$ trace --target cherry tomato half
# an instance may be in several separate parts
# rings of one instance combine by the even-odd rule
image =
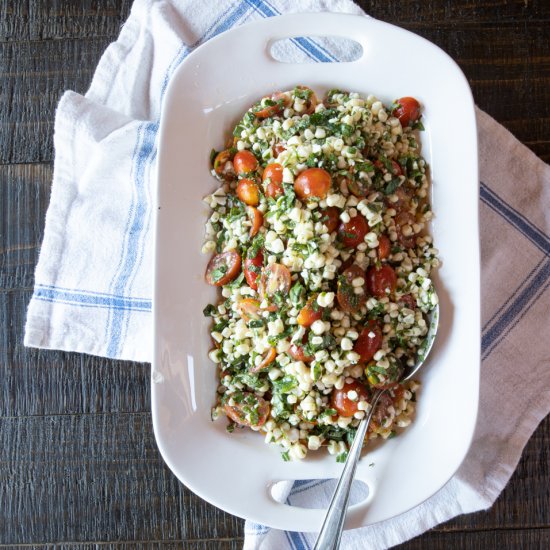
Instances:
[[[281,264],[273,263],[263,268],[260,281],[260,292],[262,298],[272,296],[278,292],[284,295],[288,293],[291,285],[291,274],[287,267]]]
[[[247,323],[251,320],[256,320],[260,318],[262,310],[260,308],[260,302],[252,298],[247,298],[240,300],[237,304],[237,310],[243,320]]]
[[[262,180],[266,186],[265,191],[266,196],[275,198],[283,194],[283,188],[282,184],[283,178],[283,168],[281,164],[277,163],[272,163],[267,165],[263,173]]]
[[[297,323],[304,327],[309,327],[317,320],[322,319],[323,309],[325,309],[318,305],[317,300],[317,295],[314,295],[309,299],[304,307],[300,311],[297,317]]]
[[[319,168],[308,168],[300,173],[296,178],[294,184],[295,192],[299,199],[306,199],[311,197],[315,197],[321,199],[325,198],[331,186],[331,176],[326,170]]]
[[[349,267],[338,277],[337,290],[337,300],[341,310],[350,313],[357,313],[365,304],[367,299],[366,286],[366,276],[364,271],[358,266],[354,264]],[[361,277],[365,283],[358,287],[362,291],[358,293],[355,292],[352,281]]]
[[[254,367],[250,369],[250,372],[255,373],[260,371],[268,366],[275,360],[277,353],[276,348],[272,347],[266,352],[259,365]]]
[[[366,362],[370,361],[374,355],[381,347],[383,336],[382,329],[379,323],[374,320],[369,320],[363,328],[355,342],[353,350],[360,355],[361,361]]]
[[[253,114],[259,119],[263,119],[275,116],[281,113],[290,103],[290,97],[286,94],[282,92],[275,92],[270,98],[275,104],[266,106]]]
[[[236,251],[232,250],[226,252],[214,255],[209,262],[207,266],[205,277],[208,284],[216,286],[222,286],[229,283],[237,277],[241,269],[241,256]]]
[[[258,280],[257,280],[260,275],[263,262],[263,254],[260,249],[254,258],[246,258],[244,261],[244,267],[243,269],[245,278],[249,286],[254,290],[258,290]]]
[[[398,299],[398,303],[408,308],[413,310],[417,308],[417,302],[413,295],[409,293],[402,296]]]
[[[296,87],[301,90],[307,90],[310,92],[308,98],[305,103],[306,109],[301,114],[310,114],[314,112],[316,107],[318,103],[318,99],[314,91],[309,88],[310,87],[300,85]]]
[[[254,237],[258,233],[260,229],[263,225],[264,218],[262,212],[258,209],[253,206],[248,206],[247,209],[248,216],[251,222],[250,237]]]
[[[410,123],[418,120],[420,116],[420,104],[415,98],[409,97],[404,97],[396,100],[396,107],[392,110],[392,115],[399,119],[403,127],[407,127]]]
[[[307,363],[313,361],[314,357],[306,355],[305,351],[304,346],[307,342],[307,335],[304,335],[302,341],[302,345],[297,344],[293,342],[290,346],[288,352],[291,357],[296,361],[301,361]]]
[[[387,170],[385,165],[381,160],[377,160],[373,163],[378,169],[384,172],[389,171],[392,175],[399,176],[403,175],[403,169],[401,165],[396,161],[392,159],[390,162],[392,167],[391,170]]]
[[[355,248],[364,241],[364,237],[370,230],[368,223],[365,217],[358,213],[355,217],[350,218],[350,221],[346,223],[341,223],[338,229],[338,235],[341,243],[347,248]]]
[[[273,156],[275,158],[277,158],[282,152],[286,150],[286,147],[281,143],[277,143],[272,146]]]
[[[398,384],[403,372],[403,367],[399,364],[392,365],[382,373],[381,373],[379,368],[377,368],[376,362],[372,361],[365,367],[365,373],[370,385],[375,388],[382,389],[389,389],[398,386]]]
[[[337,229],[340,222],[339,216],[340,210],[336,207],[332,206],[325,209],[321,211],[321,217],[320,221],[327,227],[329,233],[331,233]]]
[[[368,429],[368,434],[378,429],[382,423],[388,415],[388,408],[394,405],[394,400],[389,394],[389,392],[384,392],[379,399],[374,412],[371,420],[371,424]]]
[[[233,165],[231,162],[231,152],[228,148],[218,153],[215,158],[213,164],[213,168],[217,175],[226,179],[234,179],[234,174]]]
[[[257,169],[258,165],[258,161],[252,152],[248,150],[243,150],[236,153],[233,159],[233,163],[236,174],[240,176],[253,172]]]
[[[231,406],[227,402],[224,406],[224,412],[233,422],[245,426],[262,426],[266,421],[270,412],[270,407],[267,401],[260,397],[248,392],[243,392],[242,397],[242,401]]]
[[[367,279],[367,286],[370,294],[378,298],[382,298],[388,294],[392,294],[395,290],[397,285],[397,276],[394,269],[390,266],[386,264],[377,269],[375,266],[369,268],[366,275]]]
[[[257,184],[251,179],[244,178],[239,181],[237,187],[236,192],[239,199],[246,204],[250,206],[255,206],[259,204],[259,190]]]
[[[389,238],[385,235],[379,235],[378,238],[379,245],[378,246],[378,257],[380,260],[388,258],[390,254],[391,250],[391,242]]]
[[[370,185],[368,180],[363,180],[359,178],[354,178],[348,180],[347,186],[349,191],[355,196],[359,198],[364,198],[370,193],[371,189]]]
[[[342,389],[334,389],[331,395],[331,406],[337,411],[340,416],[347,417],[351,417],[360,410],[358,408],[358,403],[363,400],[368,402],[369,398],[369,393],[365,385],[358,381],[354,380],[353,382],[345,383]],[[352,399],[349,395],[349,392],[355,392],[356,398]]]

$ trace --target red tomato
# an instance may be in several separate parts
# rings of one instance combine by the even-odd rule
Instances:
[[[260,302],[252,298],[246,298],[237,302],[237,309],[242,319],[247,323],[251,320],[256,320],[260,318],[262,310],[260,308]]]
[[[387,391],[380,396],[378,401],[374,412],[371,420],[371,424],[368,429],[369,433],[379,428],[382,423],[387,416],[388,415],[387,411],[390,406],[394,405],[394,401]]]
[[[390,254],[391,250],[391,242],[389,238],[385,235],[379,235],[378,239],[379,243],[378,248],[378,258],[382,260],[388,258]]]
[[[267,401],[260,397],[248,392],[243,392],[241,402],[231,406],[227,402],[224,406],[225,414],[235,423],[245,426],[262,426],[266,421],[270,412],[270,407]]]
[[[417,308],[417,302],[413,295],[411,294],[407,294],[402,296],[398,299],[398,303],[399,303],[408,308],[413,310]]]
[[[254,290],[258,290],[258,283],[257,279],[260,275],[263,262],[263,254],[260,249],[254,258],[246,258],[244,261],[244,275],[247,282],[250,287]]]
[[[393,160],[390,161],[392,168],[392,169],[388,171],[394,175],[399,176],[403,175],[403,171],[402,167],[397,161]],[[387,171],[385,164],[380,160],[375,160],[374,164],[378,169],[384,172]]]
[[[236,192],[239,199],[246,204],[250,206],[254,206],[258,205],[259,201],[259,190],[257,184],[250,179],[244,178],[239,181],[237,187]]]
[[[256,158],[252,152],[248,150],[243,150],[236,153],[233,159],[234,168],[237,175],[243,175],[247,174],[256,170],[258,166],[258,162]]]
[[[304,347],[295,343],[292,343],[288,351],[289,355],[296,361],[309,362],[313,361],[314,357],[312,356],[307,356],[305,352]],[[303,343],[307,340],[304,338]]]
[[[286,148],[283,144],[279,143],[276,143],[276,144],[272,146],[272,149],[274,158],[277,158],[282,152],[286,150]]]
[[[345,383],[342,389],[334,389],[331,395],[331,406],[337,411],[340,416],[347,417],[352,417],[355,413],[359,411],[358,406],[359,401],[369,401],[369,393],[365,385],[358,381],[354,380],[353,382]],[[350,399],[349,394],[353,390],[358,396],[354,399]]]
[[[397,283],[397,276],[394,270],[391,266],[384,264],[378,269],[374,266],[369,268],[367,272],[367,286],[370,293],[375,297],[380,298],[392,293],[395,291]]]
[[[395,388],[398,384],[403,372],[403,368],[397,365],[393,368],[388,369],[385,374],[381,374],[378,369],[374,370],[372,369],[376,367],[376,362],[373,361],[367,365],[365,369],[365,373],[370,385],[375,388],[382,389],[386,389]]]
[[[296,178],[294,184],[294,188],[297,196],[301,199],[306,199],[311,197],[315,197],[321,199],[325,198],[331,186],[331,176],[326,170],[319,168],[308,168],[300,173]]]
[[[271,347],[265,355],[259,365],[254,367],[250,369],[250,373],[251,372],[255,373],[260,371],[268,366],[275,360],[277,354],[275,348]]]
[[[263,225],[264,218],[262,212],[256,208],[252,206],[248,206],[247,211],[249,218],[251,222],[250,237],[254,237],[259,231],[259,230]]]
[[[349,191],[355,196],[359,198],[363,198],[367,196],[371,189],[368,180],[354,179],[356,178],[352,179],[349,179],[347,185]]]
[[[222,286],[230,282],[237,277],[241,269],[241,257],[236,251],[232,250],[223,253],[214,255],[209,262],[207,266],[205,277],[208,284],[216,286]]]
[[[275,92],[270,99],[276,103],[273,105],[269,105],[265,107],[254,113],[257,118],[262,119],[278,115],[283,111],[285,107],[289,105],[291,100],[288,96],[282,92]]]
[[[354,264],[349,267],[338,277],[337,292],[337,300],[341,310],[350,313],[356,313],[363,307],[367,300],[366,285],[366,279],[365,272],[358,266]],[[352,285],[352,281],[357,278],[361,278],[365,281],[361,287],[362,293],[356,293]]]
[[[323,312],[323,308],[317,304],[317,295],[313,295],[307,302],[306,305],[302,308],[297,317],[297,323],[302,326],[306,327],[310,327],[315,321],[321,319]]]
[[[284,295],[289,292],[291,281],[291,274],[287,267],[281,264],[273,263],[263,268],[260,283],[260,294],[264,297],[272,296],[276,293],[279,292]]]
[[[336,207],[332,206],[325,209],[321,211],[321,217],[320,221],[327,227],[329,234],[336,230],[340,222],[339,216],[340,210]]]
[[[227,175],[226,170],[226,164],[231,161],[231,151],[228,149],[217,154],[214,160],[213,165],[215,171],[217,175],[222,176]],[[233,170],[230,171],[233,173]]]
[[[354,257],[350,255],[346,260],[342,262],[341,266],[339,268],[338,272],[341,274],[354,264]]]
[[[283,168],[281,164],[277,163],[272,163],[267,165],[263,173],[262,180],[266,186],[265,189],[265,194],[269,197],[275,198],[284,193],[282,184],[283,176]]]
[[[379,323],[374,320],[369,320],[359,335],[354,345],[354,351],[360,355],[361,361],[366,362],[370,361],[374,355],[381,347],[383,336],[382,329]]]
[[[392,115],[399,119],[403,127],[407,127],[410,123],[418,120],[420,116],[420,104],[415,98],[409,97],[403,97],[396,101],[397,106],[392,110]]]
[[[364,242],[364,238],[370,229],[367,220],[360,214],[358,214],[354,217],[350,218],[350,221],[346,223],[341,223],[338,229],[338,234],[340,241],[347,248],[356,248],[360,243]]]

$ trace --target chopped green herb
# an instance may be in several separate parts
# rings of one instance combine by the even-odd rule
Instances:
[[[349,452],[342,452],[336,456],[336,462],[341,463],[345,463],[347,459],[348,453]]]
[[[221,280],[226,273],[228,269],[227,265],[222,264],[211,272],[211,277],[212,281],[216,283],[217,282]]]
[[[203,310],[203,314],[205,317],[209,317],[213,315],[217,310],[217,308],[213,305],[212,304],[208,304]]]

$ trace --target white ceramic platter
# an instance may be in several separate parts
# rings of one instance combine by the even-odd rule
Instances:
[[[369,485],[369,498],[349,509],[347,529],[377,522],[409,510],[439,490],[458,469],[470,445],[477,414],[479,370],[479,286],[477,138],[473,100],[467,82],[456,64],[439,48],[412,33],[367,17],[321,13],[271,18],[223,33],[200,47],[180,65],[169,84],[161,121],[159,158],[154,299],[155,348],[152,375],[152,407],[155,435],[163,458],[177,477],[198,496],[231,513],[278,529],[318,531],[325,510],[296,508],[274,501],[269,488],[279,480],[339,477],[342,466],[325,452],[311,452],[303,462],[283,462],[278,448],[264,444],[263,437],[246,429],[226,434],[224,418],[212,423],[209,416],[217,388],[215,365],[209,361],[209,320],[202,316],[203,307],[216,298],[216,291],[204,283],[204,271],[208,258],[200,254],[208,208],[202,201],[218,184],[209,174],[209,155],[212,148],[221,149],[236,122],[251,104],[272,91],[290,89],[299,84],[310,86],[321,96],[331,87],[373,94],[388,104],[397,97],[414,96],[424,105],[423,153],[432,168],[434,221],[431,229],[443,262],[436,281],[441,303],[441,326],[430,363],[421,375],[422,384],[415,422],[398,437],[378,445],[359,465],[356,477]],[[364,50],[361,59],[351,63],[288,64],[275,61],[269,53],[273,40],[298,36],[344,36],[358,41]]]

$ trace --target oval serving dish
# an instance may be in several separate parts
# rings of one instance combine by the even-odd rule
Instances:
[[[358,466],[356,478],[369,485],[369,498],[350,508],[345,528],[364,526],[401,514],[424,501],[445,485],[459,467],[471,444],[477,413],[480,357],[477,133],[472,96],[464,75],[447,54],[426,40],[400,28],[363,16],[318,13],[285,15],[264,20],[225,32],[196,49],[176,70],[167,89],[160,127],[154,297],[154,356],[152,368],[152,408],[155,436],[164,460],[179,479],[196,494],[229,513],[282,530],[318,531],[326,511],[293,507],[276,502],[271,495],[271,485],[281,480],[339,477],[342,465],[325,452],[310,453],[303,462],[283,462],[278,447],[265,444],[262,436],[243,429],[227,435],[223,418],[212,423],[210,415],[217,387],[216,366],[207,358],[211,345],[208,319],[201,313],[206,304],[215,300],[217,291],[203,282],[208,256],[201,254],[208,208],[201,200],[216,188],[217,183],[209,174],[209,152],[220,146],[244,111],[258,99],[276,90],[291,89],[300,84],[313,88],[321,98],[329,88],[337,88],[375,95],[387,105],[400,96],[415,96],[423,105],[422,153],[430,166],[434,215],[431,231],[443,262],[434,279],[441,303],[441,324],[436,345],[422,376],[416,415],[412,425],[396,438],[374,446]],[[338,63],[280,63],[270,56],[271,45],[277,40],[300,36],[344,36],[360,43],[364,53],[357,61]],[[235,62],[247,69],[235,75]]]

